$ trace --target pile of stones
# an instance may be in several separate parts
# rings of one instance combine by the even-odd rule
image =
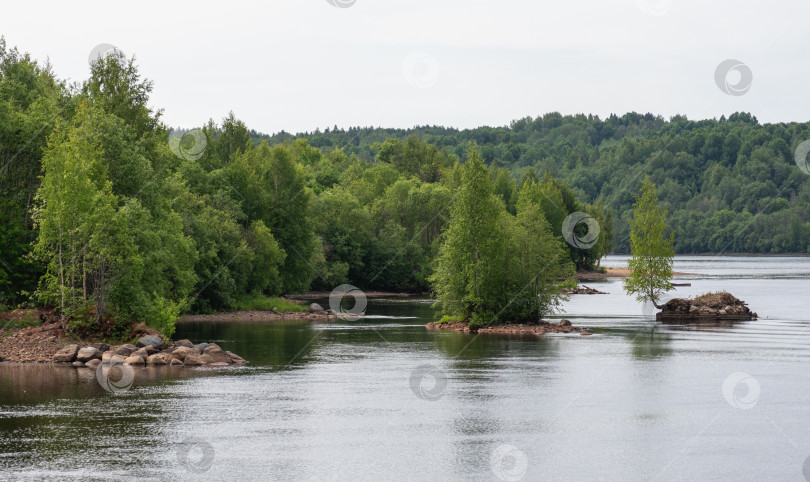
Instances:
[[[164,348],[164,340],[157,335],[146,335],[137,340],[136,345],[126,344],[118,346],[111,346],[105,343],[96,343],[81,347],[77,344],[68,345],[59,350],[51,360],[56,363],[69,363],[75,366],[83,366],[94,367],[100,364],[109,364],[191,366],[222,366],[247,363],[244,359],[229,351],[225,351],[215,343],[204,343],[194,344],[188,340],[181,340],[171,343]]]

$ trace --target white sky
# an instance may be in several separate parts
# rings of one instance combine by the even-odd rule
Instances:
[[[196,127],[211,118],[219,121],[231,110],[251,128],[265,132],[300,132],[335,125],[401,127],[430,124],[464,127],[507,124],[512,119],[551,112],[607,114],[634,111],[665,115],[684,114],[693,119],[717,117],[736,111],[749,111],[765,122],[810,121],[810,0],[617,0],[358,0],[348,8],[333,7],[328,0],[290,0],[207,2],[109,2],[5,2],[0,11],[0,32],[9,43],[41,60],[49,58],[58,76],[81,81],[88,75],[88,54],[99,43],[113,44],[129,56],[136,55],[143,75],[155,81],[152,105],[164,109],[164,121],[171,126]],[[730,57],[746,63],[754,74],[750,90],[742,96],[725,95],[715,83],[715,67]],[[732,72],[728,80],[736,83],[739,74]]]

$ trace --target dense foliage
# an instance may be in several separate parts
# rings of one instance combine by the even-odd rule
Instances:
[[[540,117],[519,119],[504,127],[482,127],[466,130],[426,126],[409,129],[353,128],[346,130],[335,128],[292,136],[284,132],[270,136],[253,133],[257,139],[267,139],[271,144],[285,142],[293,138],[306,138],[311,145],[325,149],[340,149],[370,162],[377,156],[378,145],[392,138],[401,140],[413,135],[463,160],[469,141],[477,142],[485,164],[507,168],[515,178],[527,175],[530,169],[535,173],[548,173],[567,182],[581,201],[595,204],[599,198],[614,211],[615,251],[625,253],[630,251],[629,224],[634,198],[646,174],[657,185],[661,206],[670,212],[669,223],[676,234],[675,249],[677,253],[810,253],[810,178],[797,167],[794,156],[797,145],[810,138],[810,123],[761,124],[748,113],[737,113],[718,119],[693,121],[679,115],[666,120],[659,116],[631,112],[622,116],[612,115],[605,119],[590,115],[564,116],[555,112]]]
[[[346,282],[367,290],[438,291],[454,314],[515,320],[535,318],[556,304],[557,279],[535,277],[541,265],[562,255],[557,276],[564,279],[573,269],[593,269],[614,246],[625,252],[630,249],[627,218],[644,172],[658,183],[662,207],[669,209],[678,251],[808,251],[810,184],[792,162],[791,148],[810,135],[808,124],[760,125],[746,113],[715,121],[669,120],[633,114],[601,120],[595,117],[550,115],[516,121],[510,127],[461,130],[440,128],[330,130],[294,136],[284,133],[268,136],[250,130],[233,115],[191,131],[170,131],[148,104],[153,84],[140,78],[135,62],[115,52],[94,63],[87,81],[71,86],[57,79],[48,65],[42,65],[0,42],[0,305],[39,303],[56,307],[73,329],[100,323],[107,319],[135,319],[170,333],[178,313],[227,310],[286,293],[331,289]],[[496,261],[490,267],[463,262],[471,234],[463,227],[475,210],[469,203],[486,205],[477,232]],[[563,221],[578,211],[591,216],[601,228],[597,243],[577,247],[564,242]],[[470,273],[483,279],[498,285],[469,284]],[[577,237],[588,228],[576,225]]]
[[[505,322],[535,322],[556,307],[561,299],[562,284],[573,277],[574,270],[563,241],[554,235],[540,204],[540,188],[534,180],[524,183],[518,196],[516,215],[509,213],[500,198],[495,194],[492,181],[476,149],[473,145],[468,152],[468,159],[461,169],[461,185],[450,209],[450,220],[436,263],[436,271],[432,277],[438,299],[445,314],[453,318],[469,321],[472,327]]]

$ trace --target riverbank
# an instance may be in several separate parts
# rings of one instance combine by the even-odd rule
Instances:
[[[141,323],[133,324],[127,337],[135,343],[107,344],[100,334],[80,337],[72,333],[67,333],[50,310],[13,310],[0,315],[0,362],[25,363],[53,363],[95,367],[102,363],[137,365],[226,365],[247,363],[240,356],[222,349],[214,343],[193,344],[189,340],[167,341],[155,330]]]
[[[431,322],[426,325],[426,329],[432,331],[447,331],[463,333],[494,334],[523,335],[543,335],[549,333],[579,333],[582,335],[591,335],[584,328],[572,326],[568,320],[562,320],[559,324],[554,324],[546,322],[542,322],[538,324],[506,324],[477,328],[471,328],[468,323],[460,322],[443,322],[445,323]]]

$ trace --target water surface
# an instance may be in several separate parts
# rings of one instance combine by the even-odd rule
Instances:
[[[176,336],[196,341],[214,341],[252,361],[247,367],[220,369],[139,369],[132,390],[113,395],[100,388],[91,370],[68,367],[0,365],[0,479],[104,479],[395,480],[803,480],[803,464],[810,454],[810,315],[810,258],[740,257],[678,257],[675,270],[690,273],[673,295],[688,296],[725,289],[746,301],[762,318],[752,322],[697,326],[661,325],[621,291],[621,279],[585,283],[610,294],[573,296],[558,316],[590,328],[595,336],[549,335],[541,338],[466,335],[425,331],[424,324],[436,317],[429,300],[370,300],[366,320],[319,325],[305,322],[181,324]],[[623,257],[609,257],[603,265],[622,266]]]

